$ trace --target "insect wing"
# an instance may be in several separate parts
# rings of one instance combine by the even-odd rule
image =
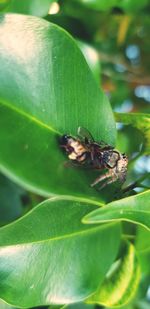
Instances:
[[[93,141],[94,143],[94,140],[92,136],[88,130],[82,127],[78,127],[78,131],[77,132],[79,137],[80,137],[85,140],[89,141]]]

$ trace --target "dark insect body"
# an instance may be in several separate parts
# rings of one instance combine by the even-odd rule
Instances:
[[[73,137],[69,135],[63,135],[60,142],[61,147],[65,149],[69,159],[77,165],[80,166],[84,166],[89,167],[94,169],[103,170],[107,169],[106,173],[99,176],[91,185],[92,187],[104,180],[104,182],[99,189],[101,189],[107,185],[114,182],[118,180],[122,183],[125,181],[126,177],[127,170],[128,160],[126,155],[121,153],[113,147],[103,142],[98,143],[94,141],[94,140],[90,133],[86,129],[79,127],[78,130],[78,137]]]

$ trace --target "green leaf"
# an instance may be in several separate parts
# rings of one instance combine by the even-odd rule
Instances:
[[[139,226],[138,228],[136,237],[135,242],[135,247],[138,254],[138,257],[142,271],[145,275],[146,274],[150,275],[150,232],[147,230]]]
[[[145,7],[147,4],[148,6],[148,0],[139,1],[135,0],[106,0],[72,0],[73,2],[77,2],[87,8],[98,11],[107,11],[114,8],[118,7],[129,13],[133,13],[136,11],[138,11]],[[67,0],[69,1],[71,0]]]
[[[16,222],[5,227],[1,228],[0,237],[1,250],[0,251],[1,260],[0,267],[0,280],[1,284],[0,295],[2,299],[15,306],[28,307],[51,304],[64,304],[78,302],[90,296],[97,288],[104,278],[106,273],[117,255],[120,241],[120,225],[111,224],[100,226],[90,226],[82,224],[80,219],[95,207],[93,204],[81,203],[77,200],[53,198],[44,202]]]
[[[141,144],[143,143],[143,137],[142,132],[130,125],[127,125],[123,127],[122,130],[119,130],[117,136],[117,141],[116,148],[121,150],[122,153],[127,153],[129,157],[133,155],[133,153],[137,153],[140,152],[141,148]],[[132,135],[131,133],[132,131]]]
[[[3,10],[7,7],[11,0],[0,0],[0,10]]]
[[[48,13],[50,6],[50,4],[54,2],[54,0],[42,0],[44,1],[38,0],[20,0],[22,1],[15,0],[11,0],[9,5],[6,9],[7,12],[12,12],[16,13],[32,15],[39,16],[46,16]],[[56,3],[57,0],[55,0]]]
[[[137,233],[135,243],[136,251],[139,252],[143,252],[149,250],[150,250],[150,232],[142,227],[140,225],[137,230]]]
[[[148,0],[139,1],[135,0],[122,0],[122,2],[121,0],[119,4],[118,2],[119,7],[123,9],[127,12],[130,13],[134,13],[140,10],[146,6],[147,4],[148,6]]]
[[[119,2],[121,0],[106,0],[108,1],[104,0],[78,0],[76,1],[80,3],[84,6],[90,9],[96,10],[100,11],[98,10],[109,10],[114,6],[116,6]],[[75,3],[76,0],[74,0]]]
[[[96,81],[100,84],[100,64],[98,52],[93,47],[86,43],[78,40],[77,42],[79,47],[81,50],[91,70],[94,76]]]
[[[143,274],[148,275],[149,278],[150,276],[150,261],[149,263],[150,259],[150,247],[148,250],[141,252],[138,253],[138,257],[141,269]]]
[[[82,221],[89,224],[89,223],[94,224],[112,221],[120,221],[122,220],[132,222],[140,225],[144,227],[149,230],[150,230],[150,190],[148,190],[143,193],[142,193],[112,202],[101,208],[94,211],[86,216]]]
[[[0,169],[7,175],[27,188],[42,195],[48,196],[51,194],[67,194],[95,198],[99,199],[99,196],[94,189],[90,188],[90,184],[97,175],[97,172],[86,171],[78,168],[66,168],[64,163],[67,159],[59,145],[58,138],[61,134],[68,133],[76,136],[78,126],[86,127],[92,134],[96,140],[103,140],[112,145],[115,143],[116,133],[115,124],[111,108],[107,99],[99,89],[87,64],[81,52],[72,38],[62,29],[57,26],[36,17],[10,14],[1,16],[0,29],[0,43],[1,47],[0,62],[1,69],[0,80],[0,144],[2,145],[0,155]]]
[[[117,122],[121,122],[125,124],[130,124],[134,127],[140,130],[142,133],[145,141],[144,142],[144,147],[143,152],[146,154],[150,154],[150,116],[149,114],[137,113],[115,113],[115,118]]]
[[[7,178],[1,174],[0,175],[0,224],[5,224],[9,222],[14,220],[22,215],[23,209],[22,197],[25,196],[25,191],[12,182]]]
[[[134,295],[137,289],[139,283],[140,275],[140,269],[138,261],[135,252],[133,244],[126,244],[125,252],[120,260],[116,262],[116,266],[112,271],[108,273],[108,275],[100,287],[95,294],[90,297],[87,301],[89,303],[95,303],[112,308],[119,307],[124,305],[130,301]]]

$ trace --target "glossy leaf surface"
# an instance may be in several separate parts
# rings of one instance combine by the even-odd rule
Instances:
[[[62,29],[44,20],[34,17],[10,14],[1,16],[0,29],[0,41],[1,47],[0,63],[1,67],[0,84],[0,129],[1,131],[0,142],[2,146],[0,154],[0,167],[2,171],[31,190],[47,196],[51,194],[64,194],[96,197],[95,189],[90,189],[90,184],[97,173],[76,168],[66,168],[64,163],[67,158],[63,154],[58,141],[60,134],[68,133],[76,136],[78,126],[86,127],[93,135],[96,140],[103,140],[112,145],[115,143],[116,132],[115,125],[111,109],[108,100],[99,89],[87,64],[81,52],[72,38]],[[3,142],[7,139],[7,143]]]
[[[84,225],[81,222],[82,217],[96,206],[85,203],[81,203],[77,201],[53,198],[42,203],[21,219],[5,227],[1,228],[0,239],[1,248],[0,253],[1,262],[0,265],[1,298],[10,303],[16,306],[27,307],[50,304],[63,304],[75,302],[83,300],[96,290],[98,286],[103,280],[105,275],[117,254],[120,241],[120,226],[115,224],[99,226]]]
[[[141,225],[147,229],[150,230],[150,190],[145,191],[147,192],[142,193],[129,197],[112,202],[108,204],[104,207],[96,210],[86,216],[83,220],[84,223],[102,223],[110,221],[118,221],[123,220],[135,223]]]
[[[139,283],[140,275],[140,269],[138,261],[135,252],[133,244],[126,244],[126,247],[121,259],[116,262],[116,267],[110,272],[105,280],[96,293],[87,300],[88,303],[97,303],[104,306],[108,307],[113,308],[119,307],[124,305],[130,301],[134,295],[137,289]]]

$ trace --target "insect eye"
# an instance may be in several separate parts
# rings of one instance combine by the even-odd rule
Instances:
[[[60,144],[63,145],[67,145],[68,141],[70,137],[71,136],[65,135],[63,135],[60,139]]]

